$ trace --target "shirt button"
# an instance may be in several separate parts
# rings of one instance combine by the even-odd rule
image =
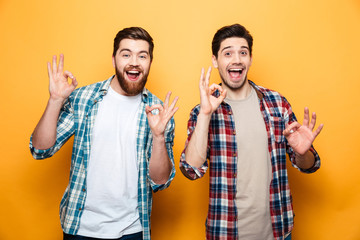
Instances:
[[[227,113],[230,115],[233,113],[230,111]]]
[[[82,211],[82,208],[77,209],[80,211]]]
[[[87,190],[85,188],[81,190],[84,192]]]
[[[232,155],[235,157],[238,155],[235,153]]]
[[[236,135],[236,131],[233,131],[233,135]]]

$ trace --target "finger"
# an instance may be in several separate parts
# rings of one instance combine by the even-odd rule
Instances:
[[[324,124],[320,124],[318,128],[315,130],[314,134],[314,138],[316,138],[320,133],[323,128]]]
[[[64,63],[64,55],[62,54],[60,54],[59,63],[58,71],[61,72],[63,71]]]
[[[293,133],[300,127],[301,127],[301,123],[300,125],[298,122],[294,122],[292,123],[283,131],[283,135],[286,136],[288,136]]]
[[[68,71],[64,71],[63,75],[65,78],[69,78],[74,79],[75,78],[72,73]]]
[[[171,117],[173,117],[175,113],[176,113],[179,108],[180,107],[176,107],[173,109],[172,110],[170,113],[166,122],[168,122],[169,121]]]
[[[175,105],[177,102],[179,98],[177,95],[172,102],[169,108],[171,110],[173,110],[175,106]]]
[[[47,62],[47,66],[48,74],[49,79],[52,79],[52,75],[51,64],[50,62]]]
[[[200,80],[199,83],[199,87],[201,90],[204,86],[204,81],[205,83],[204,78],[204,71],[205,71],[203,67],[201,70]]]
[[[211,73],[211,69],[212,71],[211,67],[211,65],[208,69],[205,80],[206,86],[209,86],[209,81]]]
[[[226,97],[227,93],[226,89],[222,91],[221,94],[218,99],[222,102]]]
[[[53,71],[52,72],[53,74],[57,73],[57,57],[58,56],[54,55],[52,61],[52,67]]]
[[[169,103],[169,100],[171,95],[171,91],[169,91],[166,96],[164,103],[164,107],[167,108]]]
[[[315,126],[316,122],[316,113],[314,112],[313,111],[312,116],[309,126],[310,129],[313,130]]]
[[[308,127],[309,125],[309,110],[306,106],[304,109],[304,115],[303,126],[304,126]]]
[[[146,110],[149,112],[154,111],[152,110],[158,109],[160,113],[161,112],[162,112],[164,108],[163,107],[161,104],[154,104],[156,105],[149,106]]]
[[[219,85],[217,84],[213,84],[209,87],[210,93],[211,94],[217,90],[219,90],[220,94],[221,93],[223,92],[223,88]]]

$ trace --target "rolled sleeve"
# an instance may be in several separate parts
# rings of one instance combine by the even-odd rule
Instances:
[[[156,192],[160,190],[163,190],[170,186],[171,183],[175,176],[176,170],[175,171],[174,157],[173,150],[174,140],[174,136],[175,122],[173,118],[172,117],[170,121],[167,125],[165,132],[165,143],[169,159],[171,161],[172,167],[169,177],[166,183],[162,184],[156,184],[151,178],[148,171],[147,175],[152,189],[155,193]]]
[[[29,147],[33,158],[38,160],[48,158],[54,155],[67,141],[74,133],[74,112],[71,106],[69,99],[67,99],[62,108],[58,119],[57,126],[57,133],[56,140],[55,144],[51,147],[47,149],[44,150],[38,149],[33,146],[33,142],[32,139],[33,135],[31,135],[30,140]]]
[[[195,129],[197,121],[197,117],[199,113],[199,105],[195,106],[197,107],[194,107],[190,114],[190,117],[188,123],[188,129],[187,131],[188,137],[185,143],[185,146],[180,158],[180,163],[179,165],[180,169],[184,176],[191,180],[195,180],[204,176],[208,168],[208,161],[204,159],[204,164],[199,168],[190,165],[186,160],[186,154],[185,154],[188,144]],[[208,149],[209,151],[209,146]]]

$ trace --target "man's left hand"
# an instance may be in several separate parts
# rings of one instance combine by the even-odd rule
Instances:
[[[172,102],[170,106],[169,107],[169,102],[171,94],[169,90],[165,99],[164,105],[158,104],[156,104],[150,107],[151,106],[146,106],[145,110],[147,115],[149,125],[151,129],[153,136],[157,137],[162,136],[163,136],[168,122],[178,109],[175,105],[178,99],[177,95]],[[155,115],[156,114],[152,114],[153,109],[158,109],[159,113]]]
[[[294,122],[287,127],[283,132],[283,134],[287,139],[289,144],[297,154],[302,155],[306,154],[309,149],[317,136],[321,131],[323,127],[323,124],[320,124],[318,128],[313,132],[316,122],[316,114],[312,113],[311,121],[309,121],[309,109],[305,106],[304,112],[304,116],[303,125],[299,124],[298,122]]]

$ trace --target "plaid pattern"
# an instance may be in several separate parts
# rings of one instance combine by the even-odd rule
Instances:
[[[42,159],[50,157],[57,152],[70,137],[74,134],[74,142],[71,160],[70,179],[60,204],[60,214],[61,224],[64,232],[68,234],[76,235],[79,225],[86,198],[86,176],[91,144],[92,132],[98,108],[98,103],[106,95],[111,81],[113,77],[108,78],[110,79],[77,89],[72,93],[64,104],[58,120],[56,144],[52,147],[46,150],[35,149],[32,144],[32,136],[30,139],[30,149],[35,159]],[[150,128],[147,121],[145,110],[146,105],[162,104],[161,100],[144,88],[138,117],[137,132],[137,157],[139,168],[138,202],[140,219],[142,224],[144,240],[150,240],[150,219],[152,203],[152,190],[153,192],[167,188],[175,175],[173,152],[172,148],[173,144],[175,122],[173,117],[167,126],[165,133],[165,141],[168,154],[173,166],[168,181],[162,185],[155,184],[150,178],[148,168],[148,162],[151,156],[152,148],[152,136]]]
[[[197,168],[189,165],[186,161],[185,151],[196,125],[198,113],[199,115],[200,106],[198,105],[191,111],[188,123],[188,137],[185,144],[185,148],[181,155],[180,164],[180,168],[186,177],[193,180],[203,177],[209,166],[210,178],[209,203],[209,209],[206,221],[206,238],[213,240],[233,240],[238,239],[237,218],[237,209],[235,201],[236,191],[237,157],[237,150],[235,122],[233,118],[231,107],[223,101],[213,114],[209,126],[207,159],[209,159],[209,164],[206,160],[201,168]],[[284,239],[284,236],[292,230],[293,226],[293,215],[292,200],[288,180],[286,165],[286,153],[288,153],[291,162],[294,167],[305,173],[311,173],[316,171],[320,166],[320,159],[317,153],[312,146],[310,150],[315,155],[315,163],[313,167],[306,170],[298,168],[295,164],[295,154],[282,133],[286,126],[297,120],[290,105],[285,98],[278,93],[256,85],[253,82],[249,81],[258,94],[260,106],[268,135],[268,147],[272,165],[272,179],[270,187],[270,209],[273,231],[275,239]],[[218,91],[214,95],[219,95]]]

